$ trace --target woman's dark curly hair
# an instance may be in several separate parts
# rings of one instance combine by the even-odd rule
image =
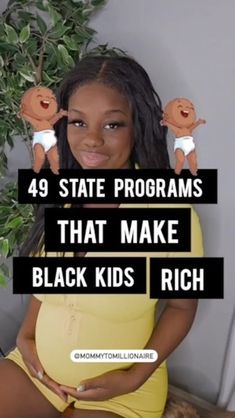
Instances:
[[[154,88],[148,75],[141,65],[133,59],[129,57],[117,57],[87,56],[80,61],[65,78],[58,91],[57,96],[59,109],[61,108],[67,110],[69,100],[72,94],[81,86],[95,81],[110,86],[123,94],[127,99],[131,107],[132,113],[134,132],[134,145],[130,160],[133,167],[135,162],[142,168],[170,168],[169,158],[167,150],[166,137],[166,129],[159,124],[162,117],[162,107],[160,99]],[[38,206],[36,218],[27,240],[21,248],[20,255],[34,255],[41,250],[43,245],[44,223],[44,211],[45,207],[57,207],[62,205],[41,205]],[[62,169],[76,169],[81,167],[72,154],[67,139],[67,118],[62,118],[55,126],[56,135],[58,139],[58,146],[61,164],[60,165]]]

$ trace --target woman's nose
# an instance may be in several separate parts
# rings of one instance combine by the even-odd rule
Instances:
[[[99,147],[103,145],[104,143],[104,141],[101,133],[99,132],[89,131],[91,132],[86,132],[86,134],[84,138],[84,143],[87,147],[91,147],[91,148],[95,147]]]

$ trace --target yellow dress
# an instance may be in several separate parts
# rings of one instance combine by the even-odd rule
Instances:
[[[147,293],[143,295],[113,295],[97,294],[57,295],[34,295],[42,302],[36,325],[36,341],[37,351],[41,362],[47,374],[59,383],[74,387],[78,386],[81,380],[97,376],[107,371],[130,366],[132,363],[75,363],[70,360],[70,352],[75,349],[135,349],[144,348],[148,341],[155,325],[155,310],[157,299],[149,299],[149,271],[147,268]],[[30,377],[40,390],[59,411],[65,410],[69,403],[75,402],[75,408],[110,411],[126,418],[160,418],[163,412],[167,395],[167,373],[166,364],[164,361],[143,385],[133,392],[104,401],[77,401],[69,395],[68,403],[64,402],[36,379]],[[202,241],[200,225],[194,210],[192,209],[191,223],[192,233],[192,251],[187,253],[126,253],[87,253],[86,257],[130,256],[155,257],[202,256]],[[17,348],[9,354],[8,358],[14,361],[28,373]],[[174,205],[122,204],[121,207],[190,207],[190,205]],[[48,256],[60,256],[60,253],[47,253]],[[71,256],[71,252],[64,255]]]

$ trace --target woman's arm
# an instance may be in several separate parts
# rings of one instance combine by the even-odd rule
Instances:
[[[41,303],[38,299],[33,296],[32,296],[30,300],[26,315],[19,331],[16,342],[19,349],[22,342],[25,338],[28,339],[33,339],[34,341],[35,335],[35,328],[38,314],[40,309]]]
[[[153,349],[157,351],[158,355],[157,361],[150,363],[135,363],[129,370],[135,381],[137,387],[143,384],[153,372],[176,348],[188,333],[193,323],[197,308],[198,302],[197,300],[189,299],[170,299],[161,315],[157,325],[154,329],[152,334],[145,348],[148,349]]]
[[[37,318],[41,305],[41,301],[32,296],[29,303],[26,315],[23,322],[21,327],[17,336],[16,344],[30,373],[34,377],[40,377],[44,375],[44,371],[37,354],[35,342],[35,330]]]
[[[31,376],[37,378],[45,385],[63,399],[63,401],[67,401],[67,396],[60,387],[58,383],[54,381],[46,374],[40,361],[37,352],[35,341],[35,329],[38,315],[42,302],[37,299],[36,297],[32,296],[30,301],[26,315],[18,334],[17,339],[17,346],[28,369]]]

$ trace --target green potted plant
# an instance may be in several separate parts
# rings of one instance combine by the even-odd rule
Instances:
[[[19,205],[17,201],[17,183],[7,182],[7,161],[6,146],[13,148],[15,141],[21,138],[32,162],[31,135],[30,126],[21,119],[17,118],[20,100],[24,92],[30,87],[41,83],[53,89],[57,87],[66,72],[73,67],[74,63],[88,52],[88,47],[94,39],[95,31],[88,26],[89,20],[92,14],[105,5],[106,0],[38,0],[10,0],[0,20],[0,161],[0,178],[1,182],[0,197],[0,286],[6,285],[9,274],[9,267],[6,258],[17,254],[22,243],[25,239],[34,219],[34,207],[28,204]],[[108,49],[107,44],[97,46],[88,53],[97,54],[117,54],[122,51],[115,49]]]

